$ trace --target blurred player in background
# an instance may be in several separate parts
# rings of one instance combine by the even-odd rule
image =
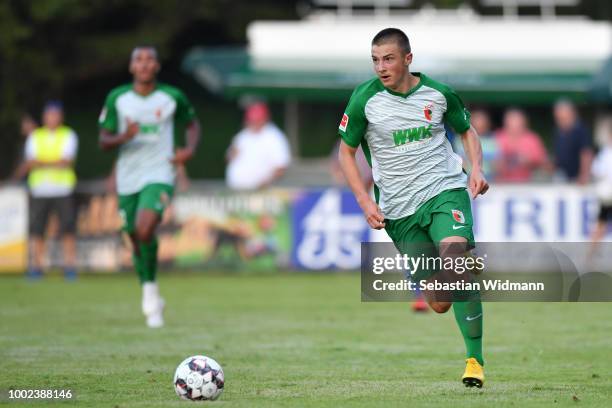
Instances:
[[[255,190],[267,187],[283,176],[291,160],[289,145],[283,132],[270,121],[270,113],[266,104],[259,102],[251,105],[246,109],[244,118],[245,126],[233,139],[227,153],[228,164],[226,174],[226,182],[229,187],[236,190]]]
[[[185,164],[182,163],[178,164],[178,162],[175,166],[176,174],[176,188],[177,192],[184,192],[188,190],[190,185],[190,181]],[[107,193],[115,194],[117,191],[116,181],[117,177],[116,172],[116,163],[114,163],[110,174],[106,177],[105,182],[105,189]]]
[[[164,210],[169,204],[174,192],[176,166],[183,164],[192,158],[200,138],[200,126],[192,106],[184,94],[176,88],[156,81],[160,66],[156,49],[152,47],[137,47],[132,51],[129,69],[133,77],[133,83],[114,88],[107,97],[99,119],[100,132],[99,143],[104,150],[119,148],[119,154],[116,166],[116,187],[119,198],[119,209],[123,222],[122,230],[128,234],[132,244],[133,262],[142,284],[142,310],[149,327],[160,327],[164,325],[163,317],[164,301],[160,295],[156,279],[158,246],[156,230]],[[174,149],[174,131],[178,123],[186,124],[186,147]]]
[[[73,194],[77,179],[73,168],[78,146],[77,135],[72,129],[64,125],[63,105],[58,101],[50,101],[43,107],[42,126],[34,129],[35,121],[27,116],[22,122],[22,131],[32,130],[25,143],[25,158],[12,177],[17,181],[28,174],[28,186],[30,194],[29,220],[30,245],[32,253],[28,276],[34,279],[42,277],[45,252],[45,243],[44,238],[50,215],[55,212],[59,219],[59,230],[62,242],[64,276],[69,280],[76,279],[76,246],[75,237],[76,227]]]
[[[474,244],[470,198],[466,190],[467,184],[474,198],[487,191],[488,185],[481,171],[482,155],[478,134],[470,127],[469,114],[454,91],[422,74],[409,72],[412,56],[408,37],[400,29],[388,28],[378,33],[372,41],[372,59],[376,77],[358,86],[353,93],[340,123],[339,132],[342,139],[339,154],[339,159],[346,178],[370,226],[376,229],[385,229],[401,253],[411,255],[412,243],[431,243],[437,246],[441,257],[464,255]],[[467,386],[482,386],[484,380],[482,348],[482,331],[483,311],[479,293],[473,294],[469,301],[454,302],[439,300],[433,291],[425,291],[424,295],[431,308],[439,313],[444,313],[452,306],[467,349],[466,368],[462,380]],[[356,150],[360,144],[372,164],[377,202],[373,201],[361,180],[355,159]],[[472,170],[468,178],[463,171],[460,157],[454,154],[444,128],[445,121],[461,136]],[[435,276],[428,272],[428,277],[418,273],[413,276],[416,282],[423,280],[431,281]]]

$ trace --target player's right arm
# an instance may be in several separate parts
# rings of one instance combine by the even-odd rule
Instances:
[[[381,229],[385,227],[384,218],[378,206],[370,196],[363,183],[358,168],[355,156],[357,148],[349,146],[343,139],[340,144],[338,156],[339,163],[346,180],[363,212],[368,224],[375,229]]]
[[[127,120],[127,126],[125,132],[119,132],[119,122],[116,104],[117,96],[120,94],[117,89],[112,91],[107,97],[99,118],[99,126],[100,130],[99,137],[99,145],[104,150],[111,150],[129,141],[138,133],[139,129],[138,123]]]
[[[114,133],[104,128],[100,128],[99,141],[100,147],[104,150],[110,150],[119,146],[129,141],[138,133],[139,129],[138,123],[134,122],[130,122],[128,119],[128,123],[126,131],[122,133]]]
[[[368,224],[375,229],[380,229],[384,228],[384,217],[379,207],[370,196],[363,182],[359,172],[355,156],[357,149],[365,134],[367,126],[367,120],[365,116],[363,101],[357,90],[351,98],[344,114],[339,127],[339,133],[342,139],[339,148],[338,159],[340,167],[344,175],[346,180],[363,212]]]

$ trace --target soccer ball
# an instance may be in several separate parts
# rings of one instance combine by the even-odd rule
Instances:
[[[174,377],[174,385],[177,395],[183,399],[192,400],[214,400],[218,398],[222,392],[224,387],[224,374],[221,366],[213,359],[203,355],[195,355],[187,358],[178,365]]]

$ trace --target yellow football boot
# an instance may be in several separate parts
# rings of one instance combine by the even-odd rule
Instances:
[[[483,368],[475,358],[467,358],[466,361],[466,368],[464,373],[462,377],[462,381],[466,387],[475,387],[482,388],[484,381],[484,372]]]

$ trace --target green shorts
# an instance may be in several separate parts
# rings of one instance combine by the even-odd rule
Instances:
[[[172,185],[157,183],[146,185],[143,189],[137,193],[126,195],[119,195],[119,213],[123,223],[122,230],[128,233],[133,233],[135,230],[136,219],[138,211],[142,209],[146,209],[154,211],[161,215],[170,202],[174,192],[174,188]]]
[[[385,229],[400,253],[412,256],[437,256],[437,248],[440,242],[445,238],[453,236],[458,236],[466,238],[468,242],[468,249],[474,248],[473,222],[470,199],[465,187],[443,191],[420,206],[414,214],[395,220],[385,220]],[[425,279],[438,271],[427,271],[423,270],[420,275],[413,278]]]

